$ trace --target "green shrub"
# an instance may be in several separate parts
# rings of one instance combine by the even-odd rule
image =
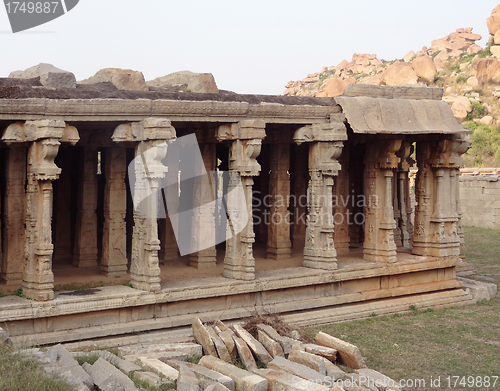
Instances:
[[[494,158],[500,165],[500,128],[495,125],[483,125],[477,122],[470,122],[465,124],[468,129],[473,130],[471,137],[472,141],[472,145],[467,154],[472,158],[475,165],[482,165],[485,157]]]

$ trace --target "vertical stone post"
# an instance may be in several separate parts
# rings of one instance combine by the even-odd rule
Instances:
[[[160,290],[160,272],[158,253],[160,249],[160,241],[158,237],[158,213],[161,179],[165,176],[167,168],[162,162],[167,152],[167,141],[175,137],[175,130],[168,119],[158,118],[147,118],[140,122],[121,125],[115,129],[112,138],[114,142],[129,141],[138,142],[134,159],[129,170],[129,178],[133,176],[135,181],[132,185],[134,189],[133,197],[134,207],[134,224],[132,242],[132,257],[130,271],[131,283],[134,288],[152,292]]]
[[[217,177],[214,175],[216,162],[216,144],[210,143],[205,143],[200,145],[200,149],[202,156],[204,165],[207,172],[208,176],[196,178],[195,191],[195,205],[205,204],[205,208],[198,208],[193,217],[193,236],[201,239],[201,242],[211,242],[215,243],[215,230],[206,227],[215,227],[215,201],[216,197],[215,190]],[[195,253],[190,256],[190,265],[198,269],[212,267],[216,266],[216,250],[215,245]],[[207,208],[206,205],[211,205],[210,202],[213,202],[213,208]]]
[[[232,237],[226,240],[226,252],[224,262],[224,277],[242,280],[255,280],[255,261],[252,246],[255,241],[255,235],[253,230],[252,209],[252,195],[253,177],[259,175],[261,168],[256,159],[261,150],[262,140],[265,136],[265,122],[258,120],[245,120],[235,124],[219,126],[218,140],[232,140],[230,151],[229,166],[230,170],[227,203],[228,213],[230,217],[228,224],[228,232],[231,232]],[[240,226],[245,219],[238,218],[237,214],[241,212],[241,201],[232,197],[238,197],[237,192],[233,191],[239,184],[240,177],[246,204],[247,223],[244,227]],[[241,232],[237,233],[242,228]]]
[[[365,222],[364,259],[373,262],[391,263],[397,261],[396,252],[396,244],[394,240],[394,230],[396,226],[393,209],[393,192],[392,188],[394,172],[399,162],[399,158],[394,153],[400,149],[402,140],[393,140],[389,141],[376,143],[372,142],[367,143],[365,155],[365,197],[366,211]]]
[[[26,233],[25,226],[25,203],[26,163],[26,148],[22,147],[12,146],[7,150],[5,176],[6,185],[4,198],[3,245],[3,260],[1,274],[1,278],[8,284],[21,284],[23,275]]]
[[[24,295],[38,301],[52,300],[54,296],[53,289],[54,276],[52,270],[52,257],[54,247],[52,241],[52,210],[53,194],[52,181],[57,180],[62,170],[55,165],[54,160],[58,152],[65,125],[63,121],[57,120],[42,120],[38,121],[27,121],[25,125],[26,134],[35,141],[30,145],[28,155],[26,211],[26,234],[25,263],[22,286]]]
[[[420,142],[417,147],[417,161],[419,170],[417,174],[416,189],[417,204],[415,215],[415,231],[413,237],[413,254],[439,257],[456,256],[460,255],[461,238],[459,232],[460,226],[458,202],[457,185],[460,167],[465,163],[460,156],[470,147],[470,140],[467,136],[461,135],[448,140]]]
[[[290,178],[288,173],[290,166],[290,145],[287,143],[280,143],[276,136],[270,154],[270,167],[271,171],[269,184],[270,206],[270,210],[268,230],[267,257],[276,260],[290,258],[291,254],[290,227],[289,203],[290,189]]]
[[[126,152],[125,148],[113,147],[106,150],[104,155],[104,173],[106,182],[104,192],[104,220],[103,229],[102,256],[100,268],[100,273],[110,277],[117,277],[127,274],[126,234],[126,188],[125,179],[127,167]]]
[[[400,159],[400,161],[396,175],[397,180],[396,187],[399,208],[399,216],[395,219],[400,233],[400,242],[397,242],[397,245],[407,248],[410,246],[411,215],[409,173],[410,165],[415,162],[410,157],[413,150],[412,146],[409,142],[404,141],[401,148],[396,154]]]
[[[334,198],[333,202],[334,208],[334,227],[335,225],[334,238],[335,248],[338,256],[348,255],[350,242],[349,231],[349,220],[350,218],[347,206],[355,202],[354,195],[349,195],[349,175],[348,171],[349,167],[349,147],[344,146],[339,161],[341,168],[338,174],[336,182],[334,185]],[[352,223],[355,224],[354,220]]]
[[[73,265],[82,268],[92,268],[97,267],[98,261],[97,230],[97,211],[98,194],[97,173],[97,150],[91,146],[83,146],[82,160],[80,165],[81,179],[79,186],[77,219],[76,220],[76,229]]]
[[[347,138],[343,115],[338,115],[330,119],[338,121],[325,124],[318,124],[308,125],[297,130],[294,135],[294,141],[299,145],[304,142],[309,142],[309,173],[310,178],[307,195],[307,207],[308,211],[303,266],[317,269],[332,270],[337,269],[337,254],[334,243],[333,189],[335,176],[337,176],[341,166],[338,160],[342,152],[343,144],[342,140],[346,140]]]
[[[296,154],[294,154],[293,165],[293,178],[294,187],[293,191],[294,195],[293,216],[293,248],[299,248],[303,249],[305,244],[306,219],[307,213],[307,189],[309,173],[308,170],[308,145],[304,145],[296,147]]]

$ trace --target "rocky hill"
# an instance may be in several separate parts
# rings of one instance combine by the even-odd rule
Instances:
[[[325,67],[319,72],[307,75],[304,79],[287,83],[284,95],[303,96],[332,97],[342,95],[346,85],[352,83],[363,83],[392,86],[404,84],[414,84],[443,87],[444,91],[443,100],[448,102],[458,121],[474,131],[473,137],[473,146],[467,157],[468,165],[479,165],[500,166],[500,69],[500,3],[486,20],[490,36],[488,44],[484,49],[475,43],[483,37],[472,32],[473,27],[461,28],[443,38],[432,41],[430,47],[423,46],[417,53],[412,50],[401,59],[390,61],[378,59],[376,54],[353,54],[351,61],[344,60],[335,66]]]

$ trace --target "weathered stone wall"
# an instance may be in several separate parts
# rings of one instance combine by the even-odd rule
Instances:
[[[463,212],[462,223],[465,226],[473,226],[494,229],[500,229],[500,175],[461,175],[460,180],[460,193],[462,212]]]

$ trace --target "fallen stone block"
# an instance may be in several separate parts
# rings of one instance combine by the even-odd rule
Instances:
[[[240,337],[234,336],[233,339],[235,343],[238,353],[240,360],[247,370],[251,371],[257,368],[256,362],[249,348],[246,344]]]
[[[207,329],[203,324],[199,318],[195,318],[192,324],[193,335],[195,339],[203,348],[205,354],[214,356],[215,357],[219,357],[217,352],[213,341]]]
[[[118,381],[118,380],[112,377],[112,376],[108,376],[102,379],[97,380],[95,380],[98,390],[103,391],[125,391],[125,390]],[[93,366],[88,363],[84,363],[82,367],[84,370],[90,373],[92,371],[92,367]]]
[[[181,364],[179,368],[179,375],[177,381],[177,391],[201,391],[198,380],[193,372],[185,365]]]
[[[228,388],[223,385],[219,383],[212,383],[205,388],[204,391],[228,391]]]
[[[117,356],[110,352],[101,350],[94,350],[96,351],[84,352],[72,352],[73,357],[85,356],[90,354],[94,354],[99,356],[103,358],[119,369],[124,373],[128,375],[132,372],[141,370],[141,367],[130,360],[123,359]]]
[[[329,391],[329,387],[304,379],[285,371],[276,369],[258,369],[254,372],[268,381],[268,391]]]
[[[497,285],[480,281],[472,280],[461,277],[456,278],[463,283],[465,291],[467,288],[472,297],[476,302],[484,300],[489,300],[495,297],[497,290]]]
[[[147,383],[149,386],[153,387],[157,387],[163,384],[162,380],[157,374],[150,372],[137,371],[135,372],[134,373],[134,379]],[[173,385],[175,383],[170,381],[169,383]]]
[[[260,361],[266,365],[273,359],[271,356],[261,343],[256,339],[246,330],[241,326],[236,324],[232,326],[236,333],[247,345],[256,357]]]
[[[346,373],[338,367],[329,361],[325,361],[326,372],[327,376],[328,376],[334,379],[340,379],[342,380],[346,378]]]
[[[175,352],[180,355],[186,355],[189,357],[195,355],[201,356],[203,354],[201,345],[194,343],[171,343],[169,344],[141,345],[134,345],[124,346],[118,347],[118,351],[122,356],[129,355],[137,355],[149,353]]]
[[[207,386],[214,383],[220,383],[222,384],[231,391],[235,391],[235,384],[233,380],[229,377],[212,370],[204,366],[196,364],[188,363],[176,360],[171,360],[166,363],[179,370],[180,366],[184,365],[193,371],[199,382],[200,387],[204,389]]]
[[[47,355],[53,363],[62,368],[61,372],[68,372],[67,375],[72,377],[76,379],[92,390],[94,386],[91,376],[83,369],[73,357],[71,353],[60,344],[59,344],[47,350]]]
[[[276,341],[270,337],[264,332],[260,330],[258,330],[258,339],[259,341],[265,348],[270,354],[273,358],[277,356],[279,356],[284,357],[284,353],[282,348],[280,344]]]
[[[101,357],[92,365],[86,365],[84,368],[91,377],[96,385],[102,390],[104,384],[111,391],[116,383],[120,385],[124,391],[137,391],[138,389],[132,380],[126,375],[114,366]]]
[[[275,357],[268,365],[268,369],[276,369],[285,371],[304,379],[321,384],[325,379],[325,375],[318,372],[306,366],[286,359],[281,357]]]
[[[315,344],[304,344],[304,348],[306,352],[321,356],[331,361],[335,361],[337,356],[337,351],[334,349],[327,347]]]
[[[366,386],[376,387],[380,391],[385,391],[389,389],[395,391],[399,391],[401,390],[397,387],[397,383],[392,379],[372,369],[366,368],[355,370],[355,373],[359,375],[360,384]]]
[[[235,335],[233,331],[231,329],[227,328],[223,330],[221,329],[217,326],[215,326],[214,329],[217,333],[220,338],[224,343],[225,344],[231,359],[230,363],[231,362],[234,362],[236,359],[238,353],[233,338]]]
[[[217,320],[214,324],[214,326],[218,327],[221,331],[231,330],[230,329],[225,323],[224,324],[221,320]]]
[[[304,350],[303,344],[301,342],[288,337],[282,336],[272,327],[268,325],[262,324],[257,324],[257,328],[267,334],[271,338],[280,343],[285,354],[288,355],[293,349],[300,350]]]
[[[162,375],[168,379],[172,381],[176,381],[178,377],[179,372],[175,369],[161,361],[155,358],[141,357],[140,360],[141,364],[146,368],[151,370],[155,373],[161,376]]]
[[[324,346],[337,350],[338,354],[342,360],[345,365],[351,368],[356,369],[366,368],[366,365],[362,356],[359,350],[356,346],[332,336],[327,334],[323,332],[319,332],[316,336],[315,339],[318,344]]]
[[[232,362],[231,357],[227,348],[224,342],[219,337],[215,331],[211,326],[205,325],[205,327],[207,330],[212,340],[217,352],[218,356],[218,357],[227,362]]]
[[[160,352],[158,353],[149,353],[137,355],[129,355],[123,356],[124,359],[138,365],[141,365],[141,357],[155,358],[161,361],[165,362],[172,359],[183,361],[187,361],[189,356],[175,352]]]
[[[309,353],[301,351],[294,350],[288,355],[288,360],[304,365],[322,374],[322,375],[326,375],[326,360],[322,357]]]
[[[204,366],[212,370],[220,373],[231,378],[235,383],[236,388],[240,391],[267,391],[268,385],[267,380],[262,377],[239,368],[231,364],[224,362],[224,361],[212,356],[205,356],[200,360],[199,364]]]

